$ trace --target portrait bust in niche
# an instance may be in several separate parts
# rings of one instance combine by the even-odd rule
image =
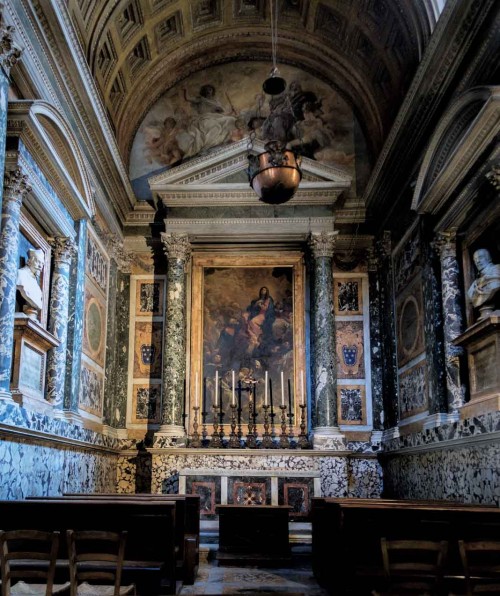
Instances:
[[[43,307],[43,296],[42,289],[39,282],[40,275],[44,265],[44,252],[40,249],[28,249],[28,259],[26,265],[18,270],[17,279],[17,289],[24,301],[23,310],[29,317],[36,318],[38,313]]]
[[[491,255],[488,249],[484,248],[480,248],[475,251],[473,255],[473,260],[479,274],[468,289],[467,295],[471,303],[474,307],[479,308],[480,314],[479,319],[483,319],[490,315],[498,304],[498,295],[500,288],[500,264],[493,263]]]

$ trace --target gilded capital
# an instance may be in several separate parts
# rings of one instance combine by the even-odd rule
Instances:
[[[31,190],[31,188],[28,183],[28,176],[22,173],[21,169],[18,168],[14,170],[6,172],[4,180],[4,193],[3,197],[4,201],[12,201],[21,203],[25,197]]]
[[[70,264],[73,257],[76,252],[76,246],[72,239],[65,237],[54,237],[50,243],[53,249],[53,257],[55,262],[61,263]]]
[[[312,252],[314,258],[327,257],[333,257],[336,241],[337,231],[333,232],[311,233],[309,240],[309,246]]]
[[[448,231],[442,231],[437,233],[436,238],[433,242],[432,246],[436,251],[439,255],[441,260],[448,258],[456,258],[456,230],[452,230]]]
[[[8,73],[12,67],[16,64],[20,57],[22,52],[14,43],[13,39],[14,27],[5,25],[2,15],[0,15],[0,66]]]
[[[178,259],[186,262],[190,257],[191,253],[191,245],[187,234],[179,233],[161,233],[161,238],[167,259]]]

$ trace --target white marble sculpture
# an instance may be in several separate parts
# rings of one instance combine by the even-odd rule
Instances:
[[[38,280],[44,265],[44,254],[42,250],[38,249],[29,249],[27,264],[18,270],[17,281],[17,289],[27,303],[28,310],[34,309],[41,310],[43,306],[43,294]]]
[[[488,316],[493,310],[492,300],[495,295],[500,289],[500,264],[493,264],[490,252],[486,249],[482,248],[475,251],[473,255],[473,259],[478,271],[478,276],[471,285],[467,293],[469,300],[474,307],[480,307],[481,315],[480,319]]]

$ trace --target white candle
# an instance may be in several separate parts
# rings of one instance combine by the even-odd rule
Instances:
[[[285,401],[284,382],[284,373],[285,372],[281,371],[281,398],[282,396],[281,405],[284,406],[285,406]]]
[[[216,370],[215,381],[215,398],[214,405],[217,406],[218,404],[218,397],[219,379],[218,370]]]
[[[304,381],[304,379],[303,370],[301,370],[301,404],[304,405],[305,403]]]
[[[199,407],[199,383],[198,372],[196,372],[195,375],[195,407]]]
[[[268,371],[265,371],[265,394],[264,405],[267,406],[268,404]]]
[[[232,370],[232,404],[234,407],[235,403],[235,372],[236,371]]]

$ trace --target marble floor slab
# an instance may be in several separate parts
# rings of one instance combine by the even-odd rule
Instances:
[[[226,567],[220,567],[214,557],[209,557],[207,561],[200,562],[200,566],[197,579],[193,586],[182,586],[179,596],[196,595],[220,595],[226,596],[251,594],[255,596],[265,596],[277,594],[284,596],[327,596],[328,592],[319,587],[314,578],[311,567],[310,558],[298,557],[292,557],[292,562],[288,568]]]

